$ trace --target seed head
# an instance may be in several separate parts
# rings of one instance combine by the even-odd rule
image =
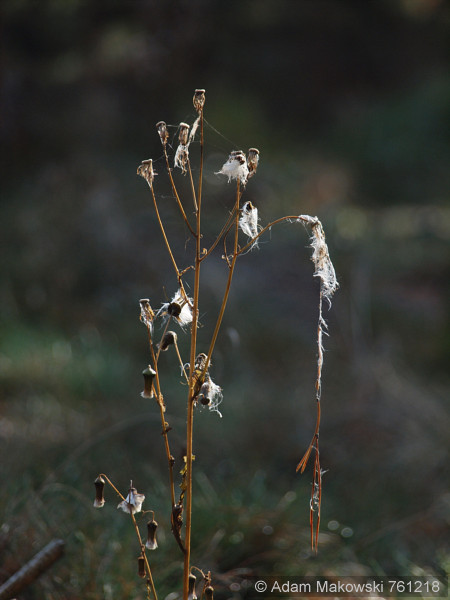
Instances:
[[[188,600],[197,600],[197,597],[195,589],[196,577],[194,574],[190,573],[189,575],[188,588]]]
[[[163,121],[161,121],[156,124],[157,130],[161,140],[162,146],[166,146],[167,143],[169,138],[169,134],[166,123]]]
[[[142,555],[138,557],[138,573],[139,577],[144,578],[146,577],[145,560],[143,556]]]
[[[176,344],[177,340],[177,335],[175,332],[171,331],[167,331],[165,335],[163,337],[159,345],[159,349],[162,351],[167,351],[170,345]]]
[[[227,176],[229,183],[232,179],[239,180],[243,185],[247,182],[249,171],[245,154],[241,151],[232,151],[229,156],[228,160],[216,174],[223,174]]]
[[[122,510],[126,513],[130,514],[130,513],[134,514],[140,512],[142,509],[142,504],[145,499],[145,495],[138,493],[136,489],[130,485],[129,492],[125,500],[124,500],[118,504],[117,508]]]
[[[258,221],[258,210],[250,201],[246,201],[241,210],[241,215],[239,221],[239,226],[242,231],[252,240],[257,235],[259,230]],[[256,241],[252,244],[252,248],[258,246],[258,240],[254,240]]]
[[[153,387],[153,381],[156,375],[155,371],[150,365],[145,369],[144,369],[142,373],[144,377],[144,389],[141,395],[144,398],[154,398]]]
[[[175,294],[170,302],[164,303],[158,311],[157,316],[162,316],[166,321],[169,317],[173,317],[179,324],[182,328],[192,322],[192,299],[186,296],[186,295],[180,288]]]
[[[136,173],[145,179],[150,186],[154,180],[154,176],[158,174],[153,170],[152,159],[143,160]]]
[[[150,305],[149,299],[141,299],[139,301],[141,310],[140,315],[140,319],[148,328],[152,329],[152,324],[155,317],[155,314],[153,310]]]
[[[259,162],[259,156],[260,154],[258,149],[254,148],[250,148],[248,152],[247,161],[249,173],[248,174],[248,179],[250,179],[256,172]]]
[[[156,532],[158,525],[158,523],[153,519],[147,523],[148,538],[147,536],[147,538],[146,547],[150,550],[155,550],[158,546],[156,538]]]
[[[181,122],[179,125],[179,141],[181,145],[186,146],[188,142],[189,132],[189,125],[185,123]]]
[[[196,89],[194,93],[193,102],[194,107],[196,111],[200,114],[203,109],[205,102],[205,89]]]
[[[205,600],[213,600],[214,588],[210,585],[204,589]]]
[[[95,481],[96,495],[94,502],[94,507],[98,508],[103,507],[105,503],[104,494],[105,480],[100,474]]]
[[[201,404],[208,407],[210,411],[218,413],[221,418],[223,416],[218,409],[219,404],[221,403],[223,398],[222,389],[218,385],[213,382],[209,374],[205,377],[205,381],[202,385],[199,392],[197,399],[201,402]]]

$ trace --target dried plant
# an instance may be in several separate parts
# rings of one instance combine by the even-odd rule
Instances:
[[[242,202],[248,181],[256,174],[260,155],[257,149],[251,148],[247,155],[241,150],[231,152],[228,159],[215,174],[227,176],[229,182],[235,182],[235,194],[232,208],[215,240],[208,249],[202,247],[202,220],[204,151],[204,120],[205,90],[197,89],[194,95],[193,102],[197,115],[192,127],[182,122],[178,128],[178,144],[172,162],[168,152],[170,134],[165,122],[161,121],[156,125],[162,146],[165,167],[180,216],[195,243],[195,252],[191,263],[180,268],[169,240],[158,207],[157,195],[154,188],[156,173],[151,159],[143,161],[136,171],[148,183],[156,217],[175,275],[176,289],[170,301],[162,303],[157,310],[152,307],[149,299],[140,299],[140,320],[146,327],[149,346],[149,365],[143,370],[144,382],[143,398],[154,398],[159,410],[169,478],[172,533],[183,555],[183,600],[196,599],[194,568],[201,574],[203,582],[202,597],[213,599],[212,574],[206,574],[191,564],[192,507],[193,489],[193,423],[196,408],[203,406],[221,415],[218,409],[223,397],[222,388],[211,379],[212,358],[227,304],[237,260],[249,251],[258,247],[259,239],[274,226],[282,222],[301,223],[310,230],[314,275],[320,279],[319,310],[317,329],[317,372],[315,390],[317,413],[315,431],[307,450],[297,467],[297,471],[304,472],[312,452],[314,457],[310,507],[311,546],[316,552],[318,547],[323,473],[320,464],[319,442],[321,389],[323,361],[323,336],[327,330],[323,314],[323,299],[331,305],[331,299],[338,286],[334,268],[330,258],[323,228],[318,218],[306,215],[281,217],[263,227],[259,224],[258,209],[249,201]],[[186,451],[181,469],[180,494],[175,493],[175,461],[170,449],[169,433],[171,428],[166,419],[159,356],[174,347],[187,388]],[[125,498],[106,475],[100,474],[95,481],[96,495],[94,506],[101,507],[105,504],[104,485],[109,484],[121,500],[118,507],[131,518],[139,542],[138,573],[147,583],[148,596],[157,597],[147,552],[157,549],[156,532],[157,525],[153,511],[141,511],[146,497],[136,491],[131,482]],[[208,346],[199,352],[197,340],[200,300],[200,273],[203,264],[221,243],[223,247],[223,259],[229,273]],[[191,223],[176,187],[173,173],[177,169],[189,179],[195,220]],[[190,337],[190,353],[188,362],[183,361],[177,344],[178,334],[168,328],[177,324],[182,332]],[[189,152],[190,145],[195,139],[198,131],[200,153],[197,183],[194,181]],[[147,542],[143,541],[135,516],[140,511],[153,515],[147,525]],[[186,279],[188,273],[193,279],[192,296],[188,295]],[[160,339],[156,339],[155,322],[162,324],[163,332]],[[247,237],[243,243],[240,239],[240,231]]]

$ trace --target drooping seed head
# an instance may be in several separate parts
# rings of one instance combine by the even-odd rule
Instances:
[[[118,504],[117,508],[122,510],[126,513],[130,514],[130,513],[134,514],[140,512],[142,509],[142,504],[145,499],[145,495],[139,494],[135,488],[130,484],[129,492],[125,500],[124,500]]]
[[[196,589],[195,591],[196,576],[190,572],[188,580],[188,600],[197,600]]]
[[[142,578],[146,578],[145,560],[143,556],[142,555],[138,557],[138,576]]]
[[[153,519],[147,523],[147,530],[148,534],[147,538],[146,547],[150,550],[155,550],[158,546],[156,538],[156,532],[158,525],[158,523]]]
[[[167,351],[170,345],[176,344],[177,340],[177,334],[173,331],[168,331],[163,337],[159,345],[159,349],[162,351]]]
[[[105,480],[100,474],[95,481],[96,495],[94,502],[94,507],[98,508],[103,507],[105,503],[104,494]]]
[[[197,112],[200,113],[203,109],[205,102],[205,89],[196,89],[194,93],[193,102],[194,107]]]
[[[169,138],[169,134],[166,123],[163,121],[161,121],[156,124],[157,130],[161,140],[161,142],[165,147],[167,143]]]
[[[204,589],[205,600],[213,600],[214,588],[210,585]]]
[[[152,323],[155,317],[155,314],[153,310],[150,305],[149,299],[140,299],[139,301],[141,310],[140,315],[140,319],[147,327],[152,328]]]
[[[153,383],[156,373],[154,369],[149,365],[146,369],[143,370],[142,374],[144,377],[144,389],[141,395],[144,398],[154,398],[153,387]]]

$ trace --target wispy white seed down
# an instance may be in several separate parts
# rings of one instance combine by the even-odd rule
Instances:
[[[245,185],[247,181],[249,173],[246,156],[241,152],[235,152],[231,153],[226,163],[222,167],[216,174],[223,174],[227,176],[229,182],[233,179],[238,180]]]
[[[141,512],[142,508],[143,501],[145,500],[145,495],[137,493],[136,489],[132,487],[129,492],[125,500],[124,500],[118,504],[117,508],[122,510],[130,515],[130,511],[133,514]]]
[[[258,209],[250,202],[246,202],[243,206],[241,212],[241,216],[239,220],[239,227],[251,240],[257,235],[259,230],[258,221]],[[258,240],[255,241],[251,248],[258,247]]]
[[[189,325],[192,321],[193,316],[192,311],[192,306],[193,300],[184,295],[179,288],[175,294],[170,302],[164,303],[158,311],[157,316],[162,316],[166,321],[170,316],[168,312],[170,304],[178,304],[181,308],[180,315],[172,317],[178,322],[178,324],[182,327]]]
[[[330,257],[328,247],[325,241],[325,234],[321,223],[317,217],[312,217],[308,215],[300,215],[299,222],[306,222],[310,225],[312,233],[310,240],[310,247],[314,250],[311,259],[315,266],[314,276],[319,277],[321,281],[321,291],[323,296],[331,306],[331,299],[333,295],[339,287],[334,267]]]

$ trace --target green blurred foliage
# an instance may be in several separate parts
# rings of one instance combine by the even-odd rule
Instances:
[[[180,1],[175,3],[5,0],[2,4],[2,193],[0,207],[0,434],[2,491],[0,495],[0,582],[8,577],[55,536],[66,540],[66,557],[22,594],[23,599],[146,597],[137,573],[138,546],[127,516],[117,512],[112,491],[102,512],[93,510],[93,479],[103,470],[125,494],[131,478],[160,522],[160,549],[151,555],[161,598],[179,588],[180,553],[171,535],[166,473],[157,407],[141,398],[141,372],[149,360],[145,332],[138,318],[138,298],[150,297],[154,308],[173,294],[176,285],[154,216],[147,187],[134,173],[141,160],[153,156],[158,174],[156,188],[167,230],[180,262],[189,264],[192,246],[174,208],[154,124],[164,118],[175,136],[177,122],[194,120],[191,96],[196,86],[207,89],[204,240],[211,241],[233,203],[233,189],[215,175],[232,149],[256,146],[262,151],[259,172],[249,183],[245,196],[258,207],[262,225],[284,214],[314,214],[322,220],[341,286],[329,313],[323,390],[322,463],[325,469],[320,556],[309,555],[309,475],[295,475],[295,466],[309,442],[314,422],[315,338],[318,284],[313,278],[306,231],[297,223],[273,228],[258,249],[240,259],[211,374],[224,389],[223,418],[199,410],[195,427],[194,563],[212,572],[219,594],[229,598],[229,586],[243,574],[422,574],[448,571],[448,457],[450,216],[449,187],[450,81],[448,75],[449,6],[444,0],[317,0]],[[161,357],[173,452],[180,468],[183,451],[185,389],[180,384],[177,358],[169,353]],[[220,253],[203,267],[200,343],[207,345],[227,273]],[[187,340],[180,334],[180,350],[187,357]],[[179,188],[189,195],[188,183],[178,176]],[[198,158],[198,147],[192,146],[193,165]]]

